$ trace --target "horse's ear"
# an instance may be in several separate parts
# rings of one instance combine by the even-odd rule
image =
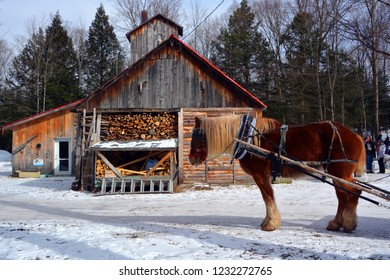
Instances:
[[[200,126],[201,121],[199,117],[195,117],[195,127],[197,128],[201,127]]]

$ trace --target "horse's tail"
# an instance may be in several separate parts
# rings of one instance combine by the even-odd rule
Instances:
[[[366,171],[366,154],[364,145],[363,140],[358,136],[360,140],[360,154],[357,162],[357,166],[355,170],[355,176],[359,177],[363,175]]]

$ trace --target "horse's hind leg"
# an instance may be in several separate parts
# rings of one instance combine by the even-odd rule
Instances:
[[[343,225],[343,214],[347,201],[347,197],[345,192],[340,190],[336,189],[336,195],[338,199],[338,205],[336,214],[334,219],[328,222],[327,230],[334,231],[338,231]]]
[[[360,191],[352,190],[352,192],[347,194],[347,201],[343,214],[343,228],[344,232],[351,232],[356,229],[358,223],[358,219],[356,211],[357,209],[358,202],[359,196],[361,192]]]
[[[327,229],[333,231],[337,231],[341,228],[343,228],[344,232],[350,232],[354,230],[357,226],[357,220],[358,220],[356,212],[359,197],[357,192],[348,193],[340,189],[336,189],[336,193],[338,200],[338,206],[336,215],[334,219],[329,222]]]

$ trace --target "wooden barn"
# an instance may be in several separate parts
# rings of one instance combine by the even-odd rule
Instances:
[[[140,26],[126,34],[131,46],[132,65],[84,99],[6,125],[2,128],[13,130],[13,155],[12,159],[13,171],[38,172],[42,174],[65,175],[75,176],[74,190],[87,190],[102,194],[121,193],[174,192],[177,187],[199,184],[216,184],[220,185],[253,183],[252,178],[243,172],[235,160],[232,165],[230,155],[224,155],[207,161],[206,165],[192,166],[188,160],[192,131],[195,115],[202,118],[230,114],[247,114],[250,108],[260,116],[266,105],[178,38],[184,33],[181,26],[161,15],[157,15],[149,19],[145,19]]]
[[[42,175],[46,175],[67,176],[75,174],[75,153],[74,153],[76,133],[75,126],[76,120],[76,116],[71,110],[75,108],[83,100],[79,100],[68,104],[4,125],[3,129],[12,130],[12,168],[14,176],[27,177],[38,177]]]
[[[183,32],[182,27],[161,15],[157,15],[152,18],[144,20],[141,25],[127,34],[131,47],[132,65],[94,92],[74,109],[77,114],[76,163],[76,178],[79,189],[105,193],[146,192],[173,192],[176,186],[200,183],[215,184],[252,183],[252,179],[242,171],[237,162],[230,164],[231,159],[227,154],[208,161],[206,165],[194,167],[189,164],[188,157],[194,117],[205,117],[229,114],[246,114],[251,107],[260,116],[266,105],[179,39]]]

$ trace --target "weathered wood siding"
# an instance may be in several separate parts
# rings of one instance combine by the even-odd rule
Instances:
[[[95,108],[106,110],[113,110],[127,108],[135,108],[144,109],[151,108],[155,109],[192,108],[254,107],[259,106],[237,89],[228,84],[226,80],[217,75],[215,71],[209,67],[194,59],[183,50],[176,50],[178,46],[165,48],[148,59],[134,65],[127,71],[125,71],[110,85],[101,90],[85,103],[85,108],[91,110]]]
[[[35,120],[21,124],[13,128],[13,150],[17,149],[32,137],[37,136],[37,137],[27,144],[26,147],[19,152],[12,156],[12,161],[13,173],[18,170],[25,171],[41,171],[41,174],[53,174],[54,168],[54,139],[59,138],[71,138],[71,150],[74,150],[75,130],[75,118],[76,114],[67,110],[53,113]],[[38,158],[43,159],[44,165],[41,167],[33,166],[33,160]],[[37,144],[41,143],[41,148],[37,150]]]
[[[212,117],[230,114],[246,114],[249,108],[210,108],[205,110],[183,109],[182,113],[183,117],[183,141],[181,159],[179,168],[182,172],[181,184],[188,185],[200,183],[225,185],[234,184],[254,184],[253,178],[244,172],[241,168],[238,161],[236,159],[232,165],[231,162],[231,155],[225,154],[213,159],[209,159],[207,165],[203,164],[198,166],[191,165],[188,159],[190,149],[192,130],[195,124],[195,116],[203,118],[204,117]]]
[[[156,47],[172,34],[177,36],[182,33],[182,28],[179,26],[161,16],[158,16],[151,19],[144,24],[139,27],[128,34],[128,38],[131,44],[131,64],[133,64],[140,59],[146,54]]]

